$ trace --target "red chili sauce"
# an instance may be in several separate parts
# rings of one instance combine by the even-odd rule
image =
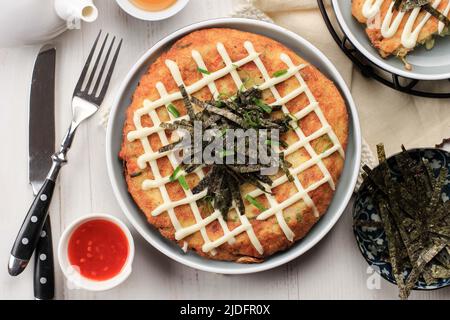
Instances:
[[[68,255],[70,263],[79,271],[81,275],[92,280],[96,280],[100,281],[110,279],[117,275],[122,269],[127,259],[129,251],[128,239],[122,230],[115,224],[109,221],[101,219],[97,219],[88,221],[78,226],[71,235],[68,245]]]

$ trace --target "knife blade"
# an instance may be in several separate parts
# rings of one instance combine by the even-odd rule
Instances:
[[[45,180],[47,173],[51,166],[51,156],[54,151],[55,145],[55,129],[54,116],[55,96],[54,92],[55,88],[55,77],[56,49],[52,46],[47,45],[41,48],[36,61],[33,73],[30,96],[29,131],[29,180],[35,196]],[[37,300],[46,300],[53,299],[54,295],[54,268],[50,216],[48,216],[43,227],[35,252],[34,277],[34,295]]]
[[[54,47],[50,46],[44,46],[40,51],[36,60],[33,73],[30,96],[29,129],[29,180],[35,195],[38,192],[45,180],[47,174],[51,166],[51,156],[54,152],[55,148],[55,134],[54,111],[55,100],[54,97],[55,75],[56,51]]]

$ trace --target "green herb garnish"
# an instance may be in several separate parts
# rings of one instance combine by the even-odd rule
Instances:
[[[221,129],[219,136],[220,137],[221,137],[225,136],[226,132],[230,129],[226,128],[222,128],[224,129]]]
[[[208,75],[212,73],[207,70],[199,67],[197,67],[197,70],[202,73]]]
[[[279,141],[274,141],[269,139],[265,141],[265,144],[268,145],[273,145],[278,146],[280,145]]]
[[[188,184],[184,176],[181,176],[177,178],[178,181],[183,188],[184,190],[188,190],[190,189]]]
[[[276,71],[271,75],[274,77],[279,77],[284,75],[287,74],[288,70],[284,69]]]
[[[262,212],[266,210],[268,209],[266,208],[265,208],[263,204],[261,204],[258,200],[247,194],[245,197],[246,200],[261,211]]]
[[[181,166],[177,166],[170,177],[169,176],[169,181],[173,182],[174,181],[177,179],[177,176],[179,172],[180,172],[182,168]]]
[[[219,156],[222,158],[233,155],[235,155],[235,152],[232,150],[223,150],[219,152]]]
[[[265,112],[270,114],[273,110],[272,109],[269,105],[265,103],[260,99],[254,99],[254,103],[259,107]]]
[[[174,104],[170,103],[167,107],[168,111],[176,118],[180,117],[180,113],[177,108],[176,108]]]
[[[265,141],[265,144],[268,145],[279,146],[277,147],[281,146],[285,148],[289,147],[288,146],[288,144],[284,141],[280,140],[278,141],[268,139],[268,140]]]

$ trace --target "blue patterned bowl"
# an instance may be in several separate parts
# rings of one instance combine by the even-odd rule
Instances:
[[[373,227],[357,226],[354,225],[353,229],[359,249],[364,257],[372,268],[376,270],[381,276],[390,282],[396,284],[392,271],[391,264],[385,260],[388,255],[387,242],[384,230],[372,228]],[[437,149],[414,149],[407,152],[415,159],[423,158],[428,159],[437,177],[440,170],[443,166],[449,168],[449,174],[446,179],[442,194],[442,200],[445,202],[450,200],[450,153]],[[363,183],[356,197],[353,213],[353,217],[354,221],[381,221],[377,208],[373,203],[372,195],[367,189],[367,184]],[[441,288],[450,285],[450,278],[448,279],[441,279],[432,284],[428,285],[420,278],[416,284],[414,289],[421,290],[432,290]],[[394,177],[400,177],[394,157],[390,157],[387,161]],[[410,270],[406,270],[404,274],[405,279],[409,274]]]

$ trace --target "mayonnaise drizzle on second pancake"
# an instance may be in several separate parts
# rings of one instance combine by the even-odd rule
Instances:
[[[412,49],[416,46],[419,35],[421,31],[432,15],[428,12],[425,14],[417,25],[416,24],[417,19],[422,9],[419,7],[412,9],[404,27],[401,37],[401,42],[402,46],[408,49]],[[397,32],[407,12],[399,11],[393,21],[395,0],[394,2],[393,0],[382,22],[381,31],[382,36],[387,39],[392,38]],[[365,0],[362,11],[364,17],[370,19],[379,14],[384,0]],[[439,22],[438,32],[441,33],[444,29],[445,25],[443,22]],[[437,8],[440,4],[442,0],[436,0],[432,4],[433,8]],[[450,0],[443,14],[447,16],[450,9]]]
[[[283,153],[287,156],[302,148],[307,150],[311,158],[295,168],[290,169],[296,187],[298,191],[295,195],[280,203],[271,195],[256,189],[249,193],[253,198],[265,194],[270,204],[270,208],[257,216],[256,220],[265,220],[274,216],[283,232],[289,241],[294,241],[295,234],[288,226],[283,215],[283,210],[302,199],[308,207],[312,208],[314,214],[318,219],[319,213],[313,201],[308,193],[325,184],[329,184],[333,191],[335,187],[335,182],[322,160],[337,152],[344,158],[344,151],[336,135],[327,121],[317,101],[299,71],[307,66],[303,64],[296,66],[287,54],[282,53],[279,58],[287,65],[287,72],[280,77],[271,77],[250,40],[243,43],[248,55],[239,61],[232,61],[222,43],[217,43],[216,48],[226,67],[203,75],[202,79],[190,85],[185,85],[177,64],[171,60],[166,60],[165,63],[177,85],[184,85],[188,94],[192,94],[207,86],[215,98],[219,95],[214,81],[230,74],[238,89],[242,87],[242,82],[236,69],[253,61],[263,76],[265,82],[257,87],[261,90],[269,89],[276,100],[272,105],[281,105],[284,112],[289,113],[286,103],[304,93],[310,101],[309,105],[297,112],[294,117],[299,120],[314,112],[323,126],[311,135],[306,136],[298,125],[293,126],[299,140],[288,147]],[[158,82],[156,86],[160,99],[153,101],[145,100],[143,107],[135,111],[133,121],[136,129],[128,133],[127,137],[129,141],[140,140],[145,153],[138,157],[137,164],[142,170],[149,164],[154,176],[153,180],[146,179],[141,186],[143,190],[159,188],[163,202],[152,211],[153,217],[167,212],[175,230],[175,239],[180,240],[200,230],[204,243],[201,249],[214,255],[216,248],[225,243],[233,244],[237,235],[246,232],[252,244],[259,254],[263,254],[264,250],[256,235],[250,222],[244,213],[240,213],[235,205],[231,208],[237,212],[241,225],[230,231],[219,210],[202,219],[196,202],[206,195],[206,191],[194,195],[190,190],[184,190],[185,198],[175,201],[171,200],[165,187],[169,181],[169,177],[162,177],[157,164],[157,159],[167,156],[173,168],[178,165],[172,151],[161,153],[152,149],[147,137],[154,133],[158,134],[163,146],[169,143],[165,131],[158,126],[161,122],[155,110],[162,106],[167,106],[174,101],[182,99],[181,92],[168,93],[162,83]],[[321,179],[304,188],[298,178],[298,174],[316,165],[324,175]],[[182,227],[175,214],[174,208],[183,205],[189,205],[196,221],[193,225]],[[298,81],[300,86],[282,98],[275,86],[294,76]],[[323,135],[327,135],[334,145],[321,154],[317,154],[310,143]],[[206,232],[206,226],[217,220],[223,229],[223,236],[211,241]],[[201,54],[194,49],[191,54],[198,67],[207,70]],[[154,127],[142,127],[141,117],[145,115],[149,115]],[[284,175],[273,181],[272,189],[287,182],[287,177]],[[201,179],[204,175],[201,168],[193,172]],[[175,121],[174,116],[169,113],[171,123]],[[188,118],[184,116],[176,119]],[[180,172],[182,176],[186,172]]]

